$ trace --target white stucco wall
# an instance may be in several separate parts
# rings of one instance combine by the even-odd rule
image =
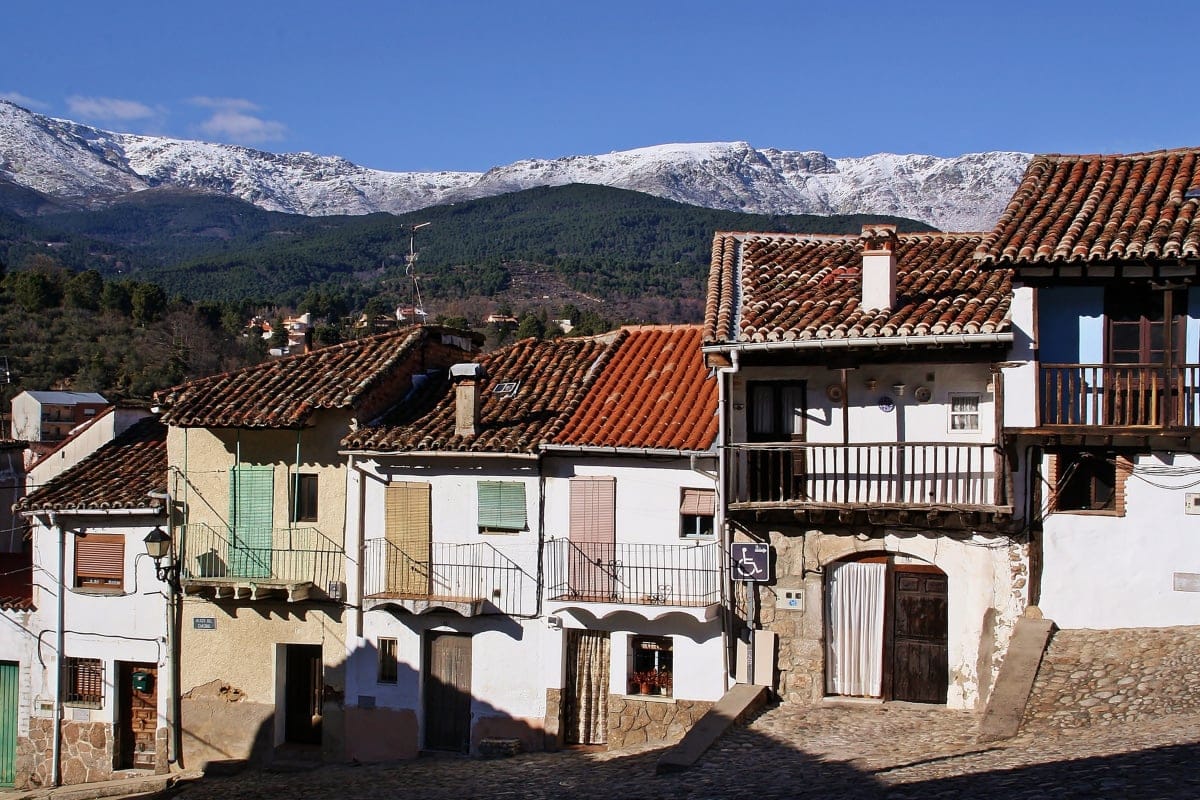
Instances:
[[[65,557],[64,653],[70,657],[98,658],[105,662],[105,699],[101,708],[67,707],[67,719],[113,723],[117,696],[117,661],[158,664],[159,672],[157,691],[159,727],[166,726],[167,694],[164,690],[168,654],[166,644],[166,586],[156,578],[153,561],[146,555],[142,539],[154,526],[166,524],[165,516],[59,516],[59,523],[67,529]],[[55,693],[55,669],[59,661],[55,652],[59,590],[59,534],[44,515],[37,516],[34,531],[34,602],[37,610],[32,622],[41,638],[32,660],[31,688],[35,715],[50,716],[44,704],[53,704]],[[124,583],[120,593],[102,593],[73,588],[75,536],[68,531],[85,529],[90,533],[123,535],[125,539],[125,562]]]
[[[147,409],[113,408],[100,415],[33,465],[27,473],[27,483],[30,492],[45,484],[58,475],[77,464],[140,420],[151,415]]]
[[[1158,452],[1136,457],[1133,474],[1126,480],[1126,515],[1122,517],[1093,513],[1051,513],[1044,520],[1044,563],[1041,604],[1044,614],[1063,628],[1098,629],[1195,625],[1200,619],[1200,591],[1176,590],[1176,574],[1197,578],[1184,578],[1185,585],[1200,585],[1200,516],[1185,514],[1185,497],[1192,492],[1200,492],[1200,456]]]

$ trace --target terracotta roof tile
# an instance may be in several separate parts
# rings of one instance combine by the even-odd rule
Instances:
[[[983,236],[977,233],[942,233],[900,234],[896,235],[897,281],[895,308],[876,310],[861,308],[863,237],[740,233],[718,233],[714,239],[703,333],[705,344],[879,338],[1009,332],[1012,270],[979,265],[972,257]]]
[[[455,394],[444,371],[432,376],[394,417],[377,426],[363,428],[342,439],[344,448],[371,451],[426,451],[527,453],[554,439],[627,333],[599,337],[547,340],[527,339],[475,359],[485,367],[487,377],[480,382],[480,432],[474,437],[455,436]],[[516,384],[513,392],[496,393],[499,384]]]
[[[14,507],[18,510],[95,510],[161,507],[163,500],[148,498],[149,492],[165,492],[167,488],[166,426],[155,417],[147,417],[132,426],[116,438],[96,450],[93,454],[18,501]]]
[[[433,326],[420,326],[379,334],[197,380],[161,392],[155,397],[164,407],[163,421],[181,427],[303,428],[317,409],[356,408],[377,388],[395,400],[396,393],[386,387],[408,363],[411,372],[413,359],[405,358],[417,348],[446,337],[472,343],[473,351],[481,340],[474,334]]]
[[[580,406],[554,440],[553,444],[598,447],[643,448],[699,451],[711,448],[717,434],[717,381],[709,378],[701,351],[701,328],[697,326],[646,326],[623,329],[627,332],[618,350],[589,391]]]
[[[1200,189],[1200,149],[1178,149],[1126,155],[1041,155],[1034,158],[995,229],[984,239],[977,254],[981,260],[998,264],[1119,262],[1127,259],[1139,263],[1200,257],[1200,198],[1187,197],[1189,189]]]

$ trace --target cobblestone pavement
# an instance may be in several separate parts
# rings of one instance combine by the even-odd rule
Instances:
[[[834,798],[1123,798],[1200,798],[1200,714],[1042,734],[1025,733],[1005,743],[975,744],[976,717],[966,713],[902,704],[807,707],[781,706],[766,711],[749,725],[730,732],[693,769],[673,775],[654,775],[658,749],[532,754],[491,761],[444,757],[366,766],[329,766],[297,772],[247,771],[234,776],[205,778],[177,790],[179,800],[246,798],[302,798],[471,800],[475,798]]]

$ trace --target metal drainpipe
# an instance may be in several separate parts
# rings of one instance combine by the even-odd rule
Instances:
[[[50,512],[49,517],[51,529],[57,529],[59,536],[57,587],[56,662],[54,717],[52,741],[52,764],[51,787],[61,786],[61,748],[63,697],[64,645],[65,633],[65,584],[64,580],[65,558],[65,540],[66,532],[60,524],[56,512]]]
[[[719,533],[721,574],[720,581],[723,618],[722,635],[724,642],[725,656],[723,660],[725,685],[727,690],[731,687],[730,666],[736,658],[736,646],[731,634],[734,618],[732,595],[727,579],[730,574],[728,560],[730,537],[725,515],[728,473],[728,398],[732,376],[740,371],[739,351],[735,349],[730,352],[732,367],[718,369],[718,478],[716,482],[718,518],[715,522]]]
[[[165,611],[166,637],[166,683],[167,707],[166,721],[168,729],[168,763],[180,763],[181,758],[180,701],[177,674],[180,659],[177,651],[179,647],[179,638],[176,634],[176,606],[178,599],[173,580],[168,580]],[[168,564],[178,567],[181,551],[173,522],[173,506],[171,493],[169,489],[165,492],[149,492],[148,497],[164,500],[167,517],[168,532],[171,537]]]

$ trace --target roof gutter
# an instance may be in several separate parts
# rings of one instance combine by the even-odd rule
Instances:
[[[711,448],[707,450],[694,450],[603,446],[544,444],[539,447],[543,452],[556,452],[587,453],[609,455],[630,455],[653,456],[688,457],[717,456],[716,448]]]
[[[521,453],[499,452],[411,450],[396,451],[356,450],[339,450],[339,455],[374,457],[430,457],[453,458],[496,458],[530,460],[536,460],[540,457],[538,453]]]
[[[20,510],[21,515],[30,518],[44,514],[56,514],[62,516],[85,516],[100,515],[123,516],[154,516],[166,513],[166,509],[161,506],[156,507],[134,508],[39,508]]]
[[[949,334],[878,337],[862,337],[831,339],[814,339],[766,342],[741,342],[702,346],[704,353],[813,350],[818,351],[857,348],[877,348],[935,346],[954,346],[1010,344],[1014,341],[1014,334],[1010,332],[980,334]]]

